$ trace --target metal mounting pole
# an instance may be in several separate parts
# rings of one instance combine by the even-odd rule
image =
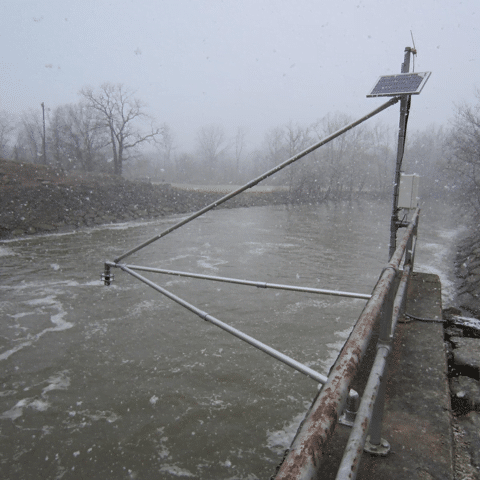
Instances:
[[[400,102],[400,115],[396,165],[394,184],[394,192],[390,231],[389,260],[396,250],[396,234],[399,227],[398,210],[399,185],[400,183],[401,169],[404,152],[409,107],[410,108],[411,95],[402,95]],[[405,47],[404,61],[401,67],[401,73],[409,73],[410,63],[410,53],[414,54],[417,52],[410,47]]]
[[[42,109],[43,125],[42,147],[42,157],[43,155],[42,163],[47,166],[46,147],[46,135],[45,130],[46,132],[45,123],[45,109],[44,102],[42,102],[41,105]]]
[[[377,345],[377,351],[382,348],[386,349],[385,357],[378,360],[381,364],[381,369],[379,369],[379,377],[380,382],[370,425],[369,432],[364,449],[371,454],[384,456],[389,452],[390,448],[389,442],[382,438],[381,434],[385,400],[385,395],[387,362],[388,354],[391,348],[392,338],[392,325],[393,307],[395,296],[395,291],[392,287],[388,293],[382,311],[379,338]],[[398,276],[398,272],[395,268],[395,275]]]

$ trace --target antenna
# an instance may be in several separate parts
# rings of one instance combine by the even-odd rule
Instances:
[[[412,30],[410,30],[412,40],[413,48],[411,51],[413,55],[413,68],[412,70],[414,73],[415,69],[415,56],[417,55],[417,51],[415,45],[413,34]]]

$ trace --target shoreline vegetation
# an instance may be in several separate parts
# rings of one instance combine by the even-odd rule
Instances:
[[[219,199],[220,193],[204,192],[176,188],[167,183],[155,184],[144,181],[131,181],[118,176],[105,174],[82,174],[66,175],[60,170],[45,166],[30,164],[20,164],[10,161],[0,160],[0,239],[43,233],[64,232],[97,225],[158,218],[169,215],[195,212]],[[288,192],[246,192],[222,205],[218,208],[229,208],[288,203]]]
[[[119,176],[100,173],[90,174],[81,173],[66,175],[62,170],[47,166],[9,161],[0,159],[0,239],[11,238],[42,233],[64,232],[97,225],[152,219],[174,214],[193,213],[218,200],[226,193],[225,186],[209,187],[209,191],[201,191],[193,186],[164,183],[150,183],[150,181],[127,180]],[[301,186],[291,193],[287,187],[270,187],[249,189],[221,204],[216,208],[233,208],[310,202],[312,197]],[[354,197],[378,197],[375,193],[365,192],[351,194],[344,191],[340,197],[348,200]],[[323,195],[329,199],[333,198],[333,194],[326,191]],[[324,198],[318,198],[314,200],[323,202]]]

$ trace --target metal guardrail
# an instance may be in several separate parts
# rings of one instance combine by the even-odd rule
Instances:
[[[320,470],[325,446],[333,434],[337,422],[346,402],[350,385],[358,371],[359,365],[365,353],[372,336],[375,325],[380,321],[380,330],[377,345],[377,352],[337,475],[336,480],[355,479],[364,447],[371,453],[383,455],[388,452],[389,444],[381,438],[387,359],[389,355],[397,322],[404,309],[408,279],[413,269],[419,213],[417,209],[403,236],[402,240],[381,274],[371,296],[330,372],[327,380],[303,422],[275,478],[277,480],[304,480],[316,478]]]

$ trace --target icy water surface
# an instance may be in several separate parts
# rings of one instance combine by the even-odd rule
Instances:
[[[173,217],[154,222],[110,226],[69,234],[31,237],[0,243],[0,366],[0,478],[5,479],[153,479],[195,478],[208,479],[265,479],[273,473],[318,388],[316,383],[201,319],[117,269],[114,285],[104,288],[99,279],[104,262],[173,225],[181,217]],[[388,249],[389,204],[342,204],[221,210],[207,214],[127,259],[128,263],[276,283],[370,293],[386,260]],[[365,301],[261,289],[200,280],[144,274],[156,282],[210,314],[326,375]],[[425,211],[421,221],[416,269],[441,274],[446,301],[450,292],[448,248],[457,232],[442,213]]]

